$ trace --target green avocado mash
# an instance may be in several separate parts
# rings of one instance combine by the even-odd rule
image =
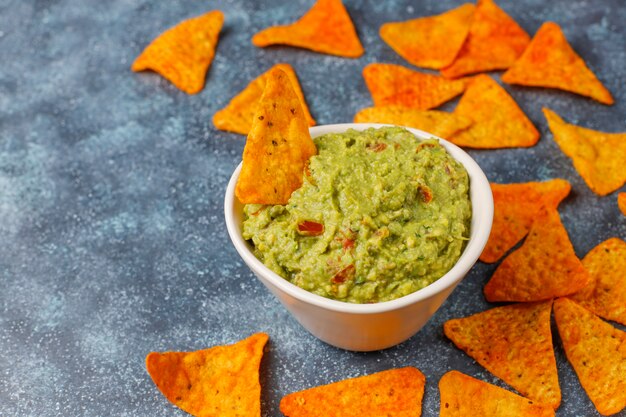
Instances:
[[[372,303],[395,299],[425,287],[444,275],[458,260],[468,239],[471,214],[468,176],[463,166],[451,157],[436,139],[421,141],[405,129],[393,127],[360,131],[351,130],[340,134],[328,134],[314,139],[319,154],[312,157],[305,173],[302,187],[294,192],[286,206],[245,205],[244,209],[243,238],[253,241],[256,256],[273,271],[301,288],[325,297],[353,303]]]

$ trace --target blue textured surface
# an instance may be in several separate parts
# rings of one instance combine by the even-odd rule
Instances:
[[[437,381],[446,370],[458,369],[498,385],[505,386],[444,338],[442,322],[489,308],[480,291],[495,267],[478,264],[426,327],[416,336],[396,348],[367,354],[346,352],[327,346],[304,331],[246,269],[228,240],[223,218],[223,197],[228,178],[239,161],[244,143],[242,136],[215,131],[210,117],[254,77],[279,61],[294,65],[314,116],[320,125],[351,121],[355,111],[372,103],[359,71],[370,61],[404,63],[376,34],[381,23],[438,13],[460,4],[460,0],[388,1],[345,0],[367,53],[357,61],[288,48],[255,49],[249,41],[253,33],[271,24],[291,22],[311,6],[312,0],[298,2],[229,0],[224,2],[142,1],[0,0],[0,415],[90,415],[147,416],[186,415],[163,399],[145,372],[144,357],[151,350],[193,350],[236,341],[261,330],[272,337],[262,365],[263,416],[278,416],[278,402],[284,394],[319,384],[404,365],[417,366],[428,376],[423,416],[438,415]],[[573,191],[559,210],[579,257],[610,236],[626,237],[626,218],[618,212],[615,193],[602,198],[592,194],[554,142],[540,110],[547,105],[568,121],[604,131],[626,131],[626,11],[622,0],[501,0],[499,4],[531,34],[546,20],[559,22],[571,43],[617,99],[612,108],[560,91],[505,86],[543,134],[534,148],[471,152],[493,182],[514,182],[564,177],[573,183]],[[154,73],[131,74],[130,64],[152,38],[177,22],[215,8],[225,11],[226,23],[204,90],[196,96],[185,95]],[[598,416],[582,389],[554,336],[564,401],[557,416]]]

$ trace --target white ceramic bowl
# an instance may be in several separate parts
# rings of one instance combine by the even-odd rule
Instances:
[[[244,261],[259,279],[280,301],[304,328],[323,341],[336,347],[356,351],[369,351],[387,348],[403,342],[418,332],[442,304],[478,259],[488,239],[493,221],[493,198],[488,181],[481,169],[468,154],[455,145],[440,138],[441,144],[446,148],[450,155],[462,164],[469,174],[472,211],[470,238],[460,258],[452,269],[437,281],[418,291],[394,300],[371,304],[354,304],[328,299],[300,288],[284,279],[265,266],[253,253],[251,244],[242,238],[243,205],[235,197],[234,190],[241,168],[241,163],[234,172],[227,187],[225,198],[225,215],[228,232],[236,249]],[[310,131],[312,138],[329,133],[340,133],[349,129],[364,130],[368,128],[386,126],[379,124],[359,124],[349,123],[311,127]],[[408,128],[414,135],[422,139],[433,138],[429,133]]]

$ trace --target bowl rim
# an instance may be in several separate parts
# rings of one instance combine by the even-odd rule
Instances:
[[[235,186],[243,163],[238,164],[229,181],[225,194],[224,207],[226,224],[229,236],[238,253],[254,273],[263,275],[271,284],[292,297],[305,303],[333,311],[356,314],[376,314],[400,309],[434,296],[457,284],[473,266],[482,252],[490,234],[493,218],[493,198],[490,185],[483,171],[470,155],[459,147],[435,135],[413,128],[389,124],[361,123],[345,123],[314,126],[309,129],[313,138],[329,133],[342,133],[350,129],[361,131],[369,128],[392,127],[403,127],[420,139],[437,138],[450,155],[464,166],[468,174],[470,182],[470,199],[472,206],[472,213],[470,237],[464,251],[453,267],[438,280],[417,291],[393,300],[369,304],[359,304],[330,299],[310,292],[291,283],[268,268],[253,254],[248,243],[241,236],[241,225],[236,225],[235,209],[239,206],[244,207],[235,197]]]

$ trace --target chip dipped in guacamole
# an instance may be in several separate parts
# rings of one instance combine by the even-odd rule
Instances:
[[[436,139],[421,140],[405,129],[396,126],[362,131],[349,130],[344,133],[333,133],[314,138],[319,153],[311,158],[305,170],[302,187],[293,192],[287,205],[265,205],[249,204],[244,207],[243,237],[254,244],[255,255],[269,268],[290,282],[308,291],[332,299],[353,303],[372,303],[392,300],[414,292],[432,283],[449,271],[459,258],[469,237],[471,212],[468,175],[463,166],[451,157]]]

